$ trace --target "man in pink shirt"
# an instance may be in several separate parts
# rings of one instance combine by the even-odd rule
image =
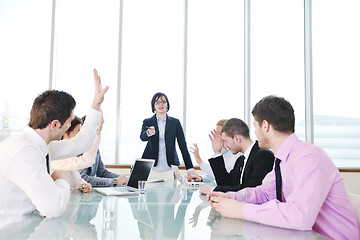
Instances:
[[[269,225],[285,228],[301,230],[313,230],[331,239],[359,239],[359,228],[354,211],[348,198],[341,175],[333,163],[324,151],[315,145],[299,140],[294,133],[295,118],[294,111],[290,103],[282,98],[274,96],[267,96],[258,102],[253,109],[255,133],[259,141],[261,148],[270,148],[275,154],[275,161],[274,168],[264,179],[261,185],[255,188],[246,188],[237,192],[229,192],[225,193],[213,192],[209,195],[209,200],[212,207],[224,217],[238,218]]]

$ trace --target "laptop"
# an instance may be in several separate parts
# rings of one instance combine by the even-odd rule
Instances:
[[[183,184],[185,180],[188,186],[200,186],[205,184],[202,182],[196,182],[194,181],[188,182],[186,178],[182,178],[180,171],[178,167],[174,165],[171,165],[173,171],[176,179],[180,182],[179,183]]]
[[[138,194],[138,181],[146,181],[148,178],[150,172],[154,164],[155,160],[151,159],[136,159],[135,163],[126,186],[116,187],[110,187],[92,188],[96,191],[102,194],[109,196],[118,196],[133,195]]]

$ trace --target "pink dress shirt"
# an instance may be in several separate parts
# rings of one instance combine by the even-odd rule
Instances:
[[[279,227],[301,230],[313,230],[331,239],[359,239],[359,228],[354,211],[347,195],[342,178],[338,170],[324,151],[315,145],[299,140],[295,134],[292,134],[283,142],[274,157],[282,160],[280,164],[282,179],[282,192],[283,202],[279,202],[276,198],[275,174],[274,169],[264,178],[262,185],[255,188],[247,188],[237,192],[231,192],[231,198],[240,201],[245,201],[250,204],[245,204],[243,208],[243,218],[246,220]]]

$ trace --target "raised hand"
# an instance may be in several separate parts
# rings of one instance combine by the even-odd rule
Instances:
[[[195,143],[192,145],[195,147],[190,147],[190,152],[193,153],[194,156],[196,161],[200,166],[202,162],[202,161],[201,157],[200,157],[198,145]]]
[[[217,132],[214,128],[209,135],[209,139],[210,138],[213,150],[215,154],[220,154],[223,147],[223,142],[222,138],[221,133]]]
[[[95,90],[94,97],[92,105],[93,108],[97,110],[100,110],[101,103],[103,102],[105,93],[108,91],[109,87],[107,86],[104,88],[103,88],[101,83],[101,79],[96,69],[94,69],[94,80]]]

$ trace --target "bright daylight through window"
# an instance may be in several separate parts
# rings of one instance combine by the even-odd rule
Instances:
[[[249,105],[251,110],[254,104],[265,95],[274,94],[288,99],[295,108],[296,120],[296,133],[302,140],[306,140],[305,115],[304,57],[304,2],[296,0],[251,0],[249,23],[244,18],[244,2],[236,0],[107,0],[56,1],[53,25],[52,1],[44,0],[31,1],[19,0],[5,0],[0,2],[0,65],[2,69],[2,82],[6,82],[0,90],[0,140],[18,132],[27,124],[33,98],[50,87],[71,93],[78,103],[74,113],[80,117],[86,114],[92,100],[92,70],[97,67],[104,84],[111,86],[102,107],[105,120],[100,148],[103,162],[107,164],[132,164],[135,158],[141,157],[145,144],[139,137],[143,120],[152,116],[150,101],[155,92],[165,92],[171,103],[169,115],[180,120],[184,129],[188,146],[198,143],[202,159],[210,158],[213,153],[208,135],[218,120],[231,117],[244,118],[245,106]],[[360,110],[357,106],[360,101],[358,91],[360,79],[360,34],[358,30],[360,3],[355,0],[319,0],[312,2],[312,60],[313,86],[312,99],[314,126],[314,143],[324,149],[338,168],[360,168]],[[250,96],[249,103],[244,94],[245,74],[244,66],[245,27],[247,23],[250,28]],[[256,139],[251,120],[249,124],[252,138]],[[54,30],[53,52],[51,54],[52,30]],[[51,77],[50,72],[50,57],[53,61]]]

